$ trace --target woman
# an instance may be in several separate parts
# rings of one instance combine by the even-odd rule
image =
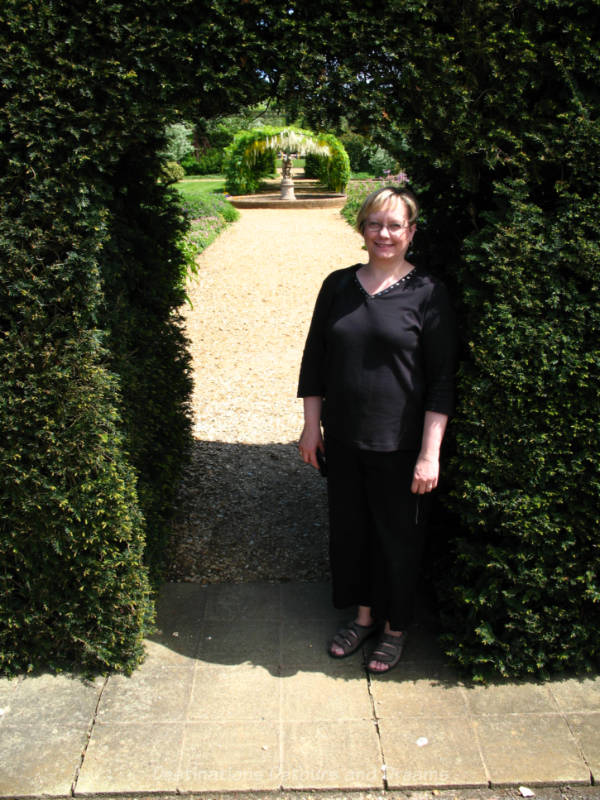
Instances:
[[[304,401],[304,427],[298,445],[304,462],[318,468],[318,457],[326,455],[330,528],[330,556],[335,608],[358,607],[355,619],[336,633],[329,646],[329,654],[337,659],[350,655],[383,626],[366,668],[373,673],[385,673],[398,664],[412,617],[418,573],[425,542],[426,497],[438,484],[440,448],[453,403],[453,381],[456,357],[456,337],[454,316],[444,286],[405,260],[416,229],[418,203],[411,191],[390,186],[369,194],[358,213],[356,226],[364,238],[369,261],[329,274],[318,296],[302,360],[298,394]]]

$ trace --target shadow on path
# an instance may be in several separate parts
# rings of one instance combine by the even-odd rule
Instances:
[[[262,445],[203,441],[195,440],[190,465],[186,472],[179,499],[179,509],[173,533],[172,547],[173,555],[168,575],[169,580],[197,581],[203,583],[262,581],[309,581],[326,580],[328,576],[326,484],[317,472],[300,461],[295,443]]]

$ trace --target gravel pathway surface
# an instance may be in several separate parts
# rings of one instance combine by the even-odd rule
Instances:
[[[285,210],[241,210],[241,218],[224,232],[199,258],[199,274],[188,290],[194,308],[184,310],[194,369],[194,443],[191,462],[183,481],[178,514],[173,530],[169,579],[207,583],[255,581],[322,580],[328,576],[325,483],[314,469],[301,463],[296,444],[302,427],[302,406],[296,395],[299,363],[316,295],[323,279],[330,271],[364,260],[362,241],[335,209]]]

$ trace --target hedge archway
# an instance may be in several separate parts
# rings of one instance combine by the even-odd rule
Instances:
[[[328,128],[343,119],[359,132],[369,132],[404,161],[428,212],[417,243],[419,262],[442,271],[460,298],[465,341],[452,494],[461,528],[448,573],[450,653],[469,670],[514,676],[594,666],[600,657],[599,431],[597,405],[600,360],[598,177],[600,147],[597,84],[599,26],[596,3],[426,0],[415,4],[368,0],[359,14],[352,0],[322,0],[316,16],[310,4],[250,0],[170,1],[5,0],[0,18],[3,75],[0,107],[0,431],[0,508],[0,667],[5,674],[66,663],[90,669],[132,669],[142,656],[141,638],[152,606],[148,570],[158,577],[188,432],[189,362],[177,310],[184,297],[185,258],[178,245],[186,225],[171,190],[158,182],[165,125],[189,114],[215,117],[275,95],[295,118],[300,110],[315,129]]]

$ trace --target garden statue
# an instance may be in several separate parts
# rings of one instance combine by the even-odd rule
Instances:
[[[292,174],[292,160],[299,155],[305,155],[309,153],[314,153],[320,155],[329,155],[331,149],[326,145],[318,144],[311,136],[291,129],[285,129],[276,135],[268,137],[266,141],[267,147],[279,150],[282,161],[282,179],[280,187],[280,200],[295,200],[294,186]]]
[[[281,171],[282,179],[280,187],[280,199],[285,200],[296,200],[292,174],[292,165],[295,154],[287,153],[282,151],[280,155],[282,162],[282,166]]]

